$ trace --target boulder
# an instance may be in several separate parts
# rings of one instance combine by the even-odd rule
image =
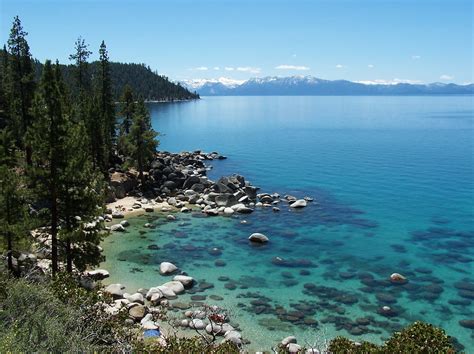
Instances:
[[[177,297],[175,292],[170,288],[166,286],[158,286],[157,288],[159,289],[163,296],[167,298],[168,299],[174,299]],[[152,297],[153,299],[153,296]]]
[[[145,316],[146,312],[146,307],[143,305],[138,305],[131,307],[129,310],[129,316],[135,320],[136,321],[140,320]]]
[[[408,281],[406,277],[398,273],[393,273],[392,275],[391,273],[390,279],[391,283],[396,284],[404,284]]]
[[[224,212],[225,215],[231,215],[235,212],[234,211],[233,209],[229,207],[225,207]]]
[[[144,298],[142,294],[140,293],[136,293],[131,295],[129,294],[124,294],[124,298],[131,302],[140,303],[140,304],[144,304]]]
[[[178,281],[182,283],[185,287],[191,286],[193,284],[194,280],[192,277],[184,275],[176,275],[173,279],[174,281]]]
[[[110,230],[113,232],[123,232],[125,231],[125,227],[121,224],[115,224],[110,227]]]
[[[265,243],[269,241],[268,237],[263,234],[259,233],[254,233],[250,235],[248,239],[252,242],[259,243]]]
[[[121,285],[123,284],[111,284],[107,286],[104,290],[104,292],[112,296],[114,299],[118,299],[123,297],[125,286]]]
[[[169,262],[162,262],[160,265],[160,273],[163,275],[171,274],[171,273],[175,272],[178,268],[173,264]]]
[[[290,207],[293,208],[302,208],[307,206],[307,204],[306,200],[302,199],[299,199],[290,204]]]
[[[170,289],[177,295],[178,295],[184,292],[184,285],[179,281],[169,281],[171,282],[164,283],[162,286],[166,287]]]
[[[295,336],[289,336],[285,338],[281,341],[281,345],[285,346],[285,348],[288,344],[292,343],[295,343],[296,345],[297,341],[297,340]]]
[[[124,226],[122,227],[126,227],[130,226],[130,225],[129,221],[125,220],[122,220],[120,223],[120,225]]]
[[[112,218],[115,219],[122,219],[124,218],[124,214],[122,212],[118,211],[114,211],[112,214]]]
[[[291,353],[299,353],[302,348],[301,346],[295,343],[289,343],[287,347],[288,352]]]
[[[189,327],[191,328],[200,330],[205,329],[206,326],[204,322],[200,319],[195,318],[190,321],[189,322]]]

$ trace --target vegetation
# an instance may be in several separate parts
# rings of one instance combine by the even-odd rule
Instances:
[[[92,66],[87,62],[92,53],[83,38],[79,37],[75,44],[74,52],[69,58],[75,63],[66,67],[48,60],[42,65],[36,65],[42,75],[35,81],[35,68],[21,21],[17,16],[14,20],[8,43],[1,54],[0,105],[0,212],[0,235],[7,253],[8,263],[11,272],[19,275],[19,266],[15,271],[13,255],[16,245],[23,244],[29,239],[28,224],[32,218],[36,225],[43,226],[50,238],[51,271],[54,277],[63,269],[70,273],[76,268],[82,272],[88,266],[98,265],[102,259],[98,246],[102,236],[103,225],[99,222],[103,209],[109,172],[117,162],[117,114],[115,110],[113,74],[106,45],[103,40],[99,49],[99,61]],[[142,98],[135,104],[135,95],[128,85],[123,95],[126,99],[124,108],[125,126],[119,133],[124,147],[121,151],[128,164],[137,167],[142,178],[158,146],[147,109]]]
[[[344,337],[337,337],[330,342],[328,350],[332,353],[351,353],[355,354],[370,353],[378,353],[382,354],[389,353],[455,353],[455,351],[451,338],[446,335],[445,331],[430,324],[420,322],[416,322],[401,331],[393,334],[387,342],[380,346],[369,342],[356,343]]]
[[[159,75],[158,72],[154,71],[148,66],[144,64],[129,63],[109,62],[112,87],[112,96],[114,100],[119,101],[121,96],[124,91],[126,86],[129,86],[137,96],[140,96],[149,101],[168,101],[198,99],[199,95],[195,92],[191,92],[180,84],[171,82],[166,76]],[[61,65],[61,69],[66,85],[70,91],[76,94],[78,91],[75,82],[76,77],[74,65]],[[88,74],[91,79],[96,76],[100,69],[100,61],[94,61],[88,64]],[[35,61],[36,78],[39,79],[44,65],[38,61]]]

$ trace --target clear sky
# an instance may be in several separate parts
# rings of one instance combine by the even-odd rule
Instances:
[[[33,56],[42,61],[48,58],[68,64],[68,55],[73,51],[74,41],[80,35],[84,37],[97,58],[98,47],[102,39],[106,41],[112,61],[143,62],[174,80],[226,77],[236,79],[263,76],[311,75],[326,79],[346,79],[354,81],[375,81],[451,82],[462,83],[473,82],[473,0],[305,0],[134,0],[0,0],[0,38],[2,43],[6,43],[13,17],[19,15],[25,28],[29,33],[28,39]]]

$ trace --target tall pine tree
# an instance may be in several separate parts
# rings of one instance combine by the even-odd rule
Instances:
[[[28,141],[24,139],[25,134],[28,128],[33,122],[33,118],[31,114],[32,100],[33,102],[35,88],[34,73],[34,65],[26,38],[28,33],[23,29],[20,19],[17,15],[14,20],[8,41],[8,48],[9,52],[8,61],[8,65],[7,92],[10,105],[10,125],[15,135],[18,145],[24,148],[28,165],[31,165],[32,149]]]
[[[105,158],[105,166],[103,166],[103,170],[107,170],[109,164],[107,163],[111,160],[113,152],[113,146],[116,140],[116,124],[115,107],[112,92],[112,86],[109,59],[107,49],[104,41],[102,41],[99,51],[99,71],[97,79],[98,79],[98,93],[100,108],[100,120],[103,126],[105,150],[106,155]]]
[[[132,119],[135,107],[135,101],[133,91],[128,83],[124,88],[124,89],[120,98],[120,102],[121,106],[120,114],[122,117],[121,130],[125,135],[129,134],[132,123]]]
[[[66,154],[65,147],[67,139],[68,125],[67,117],[63,111],[63,98],[50,60],[45,63],[33,109],[36,121],[30,131],[29,137],[34,147],[33,160],[34,164],[31,175],[33,183],[35,183],[38,198],[46,200],[49,206],[46,211],[51,229],[51,256],[53,277],[58,271],[58,251],[59,207],[58,203],[60,190],[60,178],[66,164]]]

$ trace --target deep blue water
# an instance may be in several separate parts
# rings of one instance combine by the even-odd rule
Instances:
[[[285,334],[294,334],[310,343],[340,334],[356,339],[383,340],[394,330],[415,320],[424,320],[443,327],[469,350],[474,346],[473,331],[459,325],[459,320],[473,319],[474,291],[465,289],[474,286],[474,105],[472,96],[446,97],[206,97],[198,101],[150,105],[154,128],[162,133],[160,149],[177,152],[187,150],[217,151],[228,156],[227,160],[214,162],[210,178],[239,173],[266,192],[315,197],[315,202],[299,212],[292,212],[283,207],[279,215],[266,208],[244,218],[250,222],[246,225],[239,223],[244,217],[203,219],[185,215],[178,217],[183,224],[167,223],[160,217],[156,221],[160,226],[143,238],[137,237],[138,230],[149,217],[138,218],[132,222],[136,232],[120,236],[113,235],[104,242],[108,259],[103,266],[117,269],[109,281],[120,281],[131,287],[150,287],[161,279],[154,269],[163,260],[175,262],[193,277],[211,282],[215,287],[201,294],[216,294],[225,297],[219,304],[229,307],[255,349],[273,346]],[[278,315],[275,310],[279,305],[288,311],[304,309],[305,317],[320,321],[314,328]],[[267,247],[251,248],[246,239],[251,232],[264,232],[272,239]],[[312,262],[311,266],[300,268],[275,266],[271,260],[276,256],[291,260],[304,259]],[[410,282],[404,286],[389,285],[387,279],[394,271],[408,276]],[[208,249],[218,247],[224,252],[217,257],[228,264],[224,267],[216,267]],[[218,280],[219,275],[229,276],[238,289],[231,290]],[[395,309],[395,316],[387,317],[377,313],[384,304]],[[259,308],[249,303],[257,295],[270,305]],[[159,251],[149,251],[146,246],[152,242],[164,247]],[[369,316],[369,325],[354,320]],[[300,275],[300,269],[310,270],[311,275]],[[143,272],[132,272],[138,266]]]

